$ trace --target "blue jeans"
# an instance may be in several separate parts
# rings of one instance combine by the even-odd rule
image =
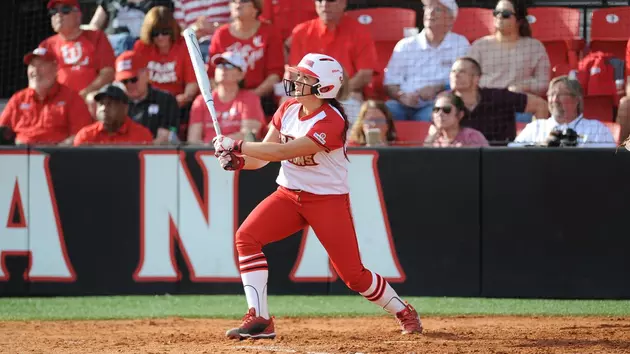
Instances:
[[[523,123],[528,123],[532,122],[533,118],[533,114],[529,113],[521,112],[517,112],[515,115],[516,122]]]
[[[432,120],[432,116],[433,102],[431,102],[422,107],[418,108],[414,108],[406,106],[397,101],[393,100],[388,100],[385,104],[386,106],[392,114],[395,120],[401,120],[424,121],[429,122]]]
[[[108,39],[110,43],[113,48],[115,56],[119,56],[123,52],[128,50],[132,50],[134,45],[137,38],[132,37],[130,33],[119,33],[115,34],[109,34]]]

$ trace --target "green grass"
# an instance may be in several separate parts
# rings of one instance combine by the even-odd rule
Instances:
[[[66,297],[50,298],[0,298],[0,320],[47,320],[70,319],[115,319],[156,318],[174,316],[193,318],[241,318],[246,308],[244,296],[167,296]],[[421,316],[493,315],[542,316],[630,316],[630,301],[588,300],[543,300],[421,297],[406,299],[416,307]],[[272,313],[278,317],[330,316],[376,316],[385,314],[383,310],[365,300],[359,296],[271,296],[269,300]]]

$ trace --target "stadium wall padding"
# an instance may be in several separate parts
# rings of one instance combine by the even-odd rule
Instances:
[[[349,150],[350,164],[351,205],[364,265],[385,276],[402,295],[429,296],[559,298],[630,298],[630,239],[628,229],[630,152],[607,149],[545,149],[473,148],[451,149],[387,148],[374,150],[357,148]],[[188,148],[52,148],[0,150],[0,296],[73,296],[129,294],[242,294],[233,240],[235,230],[256,205],[277,188],[275,181],[280,164],[273,163],[258,171],[222,172],[211,150]],[[337,275],[312,230],[306,229],[264,248],[270,267],[269,294],[351,294]]]

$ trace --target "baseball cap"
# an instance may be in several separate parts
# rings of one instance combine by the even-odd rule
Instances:
[[[452,13],[453,17],[456,18],[458,13],[458,6],[456,0],[438,0],[441,4],[448,8]]]
[[[32,59],[37,56],[42,58],[48,61],[56,61],[56,59],[53,53],[42,47],[39,47],[28,53],[23,57],[24,64],[29,65]]]
[[[115,81],[120,81],[132,78],[138,76],[138,71],[146,68],[148,64],[146,59],[141,55],[133,51],[125,51],[116,58],[115,65],[116,72],[115,77]]]
[[[244,59],[239,53],[227,51],[223,53],[214,55],[211,59],[212,65],[217,65],[221,63],[228,63],[233,65],[240,69],[244,74],[247,70],[247,64]]]
[[[94,101],[98,102],[104,98],[108,97],[126,104],[128,105],[129,99],[123,88],[120,87],[121,84],[116,83],[112,83],[107,85],[100,89],[94,97]]]
[[[51,9],[52,8],[58,4],[73,6],[73,7],[80,8],[79,0],[50,0],[47,5],[47,9]]]

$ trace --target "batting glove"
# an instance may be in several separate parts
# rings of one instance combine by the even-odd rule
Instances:
[[[239,153],[241,152],[241,148],[243,141],[241,140],[235,140],[228,137],[221,135],[217,135],[213,140],[213,144],[215,151],[215,155],[219,154],[224,151]]]
[[[229,171],[234,171],[241,170],[244,166],[245,162],[243,157],[234,154],[234,153],[228,151],[224,151],[219,154],[218,159],[221,166],[224,170]]]

